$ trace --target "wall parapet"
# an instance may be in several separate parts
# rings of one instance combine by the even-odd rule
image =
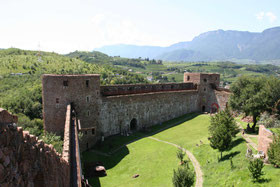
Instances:
[[[64,137],[64,141],[63,148],[62,157],[65,161],[70,162],[70,135],[71,131],[70,133],[71,121],[71,105],[69,104],[68,103],[67,108],[65,120]]]
[[[69,186],[70,177],[68,172],[69,170],[69,163],[65,161],[52,145],[45,144],[42,140],[38,140],[36,136],[32,135],[27,131],[23,131],[22,127],[16,127],[16,125],[1,125],[0,142],[0,186]]]
[[[166,83],[162,84],[138,84],[120,85],[100,86],[100,90],[102,95],[105,96],[124,95],[135,94],[146,93],[159,92],[172,91],[195,90],[197,89],[197,85],[192,83]]]

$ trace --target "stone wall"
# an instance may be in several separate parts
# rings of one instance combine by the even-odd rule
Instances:
[[[62,134],[64,130],[65,116],[67,105],[71,103],[77,114],[77,118],[79,121],[79,131],[83,133],[81,148],[83,151],[95,144],[97,140],[104,136],[108,136],[133,130],[137,130],[169,120],[191,112],[211,112],[214,106],[223,109],[225,108],[229,93],[223,90],[218,91],[220,78],[220,74],[194,73],[184,73],[184,83],[150,84],[117,85],[105,86],[100,86],[100,75],[43,75],[43,103],[44,125],[46,131]]]
[[[272,142],[272,138],[273,134],[270,130],[266,129],[264,125],[260,125],[259,128],[258,145],[258,151],[263,151],[267,156],[267,151],[270,143]]]
[[[0,124],[8,124],[17,123],[18,119],[17,116],[10,114],[9,112],[2,108],[0,108]]]
[[[15,186],[64,186],[68,187],[70,179],[69,176],[69,165],[55,150],[52,145],[48,145],[43,142],[33,135],[29,135],[28,131],[23,131],[21,127],[16,127],[12,125],[1,125],[0,142],[0,183],[2,187]]]
[[[183,91],[162,92],[141,94],[113,96],[106,97],[102,97],[102,103],[100,119],[101,126],[100,127],[105,136],[107,136],[120,133],[120,132],[127,131],[127,132],[131,130],[130,126],[133,119],[137,120],[136,121],[136,128],[141,129],[152,125],[159,124],[166,121],[180,116],[192,112],[199,111],[198,104],[199,97],[197,90],[189,90]]]

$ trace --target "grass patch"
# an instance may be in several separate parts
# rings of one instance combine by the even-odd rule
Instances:
[[[229,152],[224,152],[222,161],[218,162],[219,152],[210,147],[208,139],[208,128],[210,120],[210,115],[203,115],[191,114],[191,115],[176,119],[151,128],[149,135],[162,140],[181,145],[192,152],[199,162],[202,168],[204,175],[204,181],[203,186],[251,186],[280,186],[279,178],[280,170],[267,165],[264,168],[265,175],[262,183],[253,183],[248,169],[248,161],[245,156],[247,147],[246,143],[239,133],[233,141],[233,147]],[[95,186],[172,186],[172,181],[173,169],[177,168],[179,160],[176,157],[176,148],[170,145],[150,139],[146,137],[125,146],[110,157],[98,156],[90,151],[83,153],[83,161],[92,161],[96,160],[103,161],[108,172],[108,176],[103,178],[88,180]],[[140,174],[139,178],[133,179],[131,175]],[[232,158],[234,168],[231,168],[230,157]],[[167,129],[157,133],[163,126]],[[119,140],[123,143],[125,141]]]

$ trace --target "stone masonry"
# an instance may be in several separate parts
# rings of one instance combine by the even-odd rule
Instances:
[[[84,135],[81,144],[81,149],[83,150],[92,146],[102,137],[139,130],[180,116],[192,112],[216,112],[220,109],[224,109],[230,94],[228,90],[219,88],[220,74],[194,73],[184,73],[184,83],[150,84],[118,85],[106,86],[100,86],[100,76],[96,74],[80,75],[43,75],[43,106],[44,126],[45,130],[59,134],[63,134],[65,121],[66,107],[70,103],[75,110],[77,117],[80,121],[80,130]]]
[[[69,162],[62,158],[60,154],[56,152],[52,145],[45,144],[42,140],[38,140],[37,136],[30,135],[28,131],[23,131],[21,127],[16,127],[15,123],[17,118],[3,109],[0,109],[0,187],[19,186],[17,187],[32,186],[38,187],[45,186],[70,186],[70,173]]]

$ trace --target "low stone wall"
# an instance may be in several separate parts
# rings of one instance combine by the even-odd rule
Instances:
[[[145,93],[156,92],[170,91],[189,90],[193,90],[197,89],[197,86],[192,83],[166,83],[164,84],[144,84],[118,85],[102,86],[100,87],[102,96],[107,96],[120,95],[135,94]]]
[[[267,156],[267,151],[269,147],[269,145],[272,141],[272,138],[273,134],[270,130],[266,129],[264,125],[260,125],[259,128],[258,146],[258,151],[263,151]]]
[[[63,159],[60,154],[56,152],[52,145],[45,144],[42,140],[38,140],[37,136],[30,135],[28,131],[23,131],[21,127],[16,127],[12,125],[2,125],[0,136],[0,187],[17,186],[69,186],[69,166],[68,162]]]

